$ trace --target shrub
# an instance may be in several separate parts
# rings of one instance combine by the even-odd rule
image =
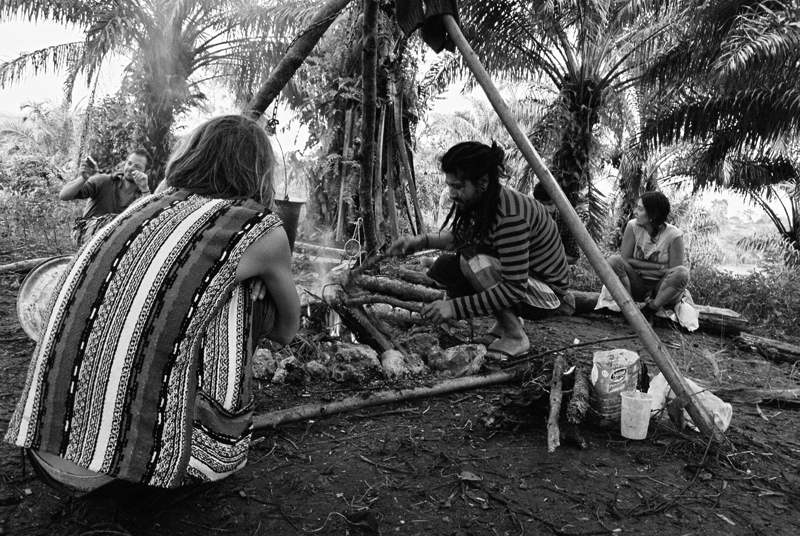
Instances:
[[[747,318],[753,327],[751,331],[767,337],[783,340],[791,339],[800,340],[800,310],[797,306],[800,301],[800,272],[786,269],[779,264],[768,264],[761,270],[742,276],[720,271],[708,265],[700,264],[692,267],[690,289],[694,299],[697,303],[734,310]]]

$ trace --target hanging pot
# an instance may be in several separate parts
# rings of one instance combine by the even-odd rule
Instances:
[[[291,201],[287,198],[283,199],[275,199],[275,213],[280,217],[283,222],[285,231],[288,237],[291,250],[293,251],[298,227],[299,217],[305,201]]]

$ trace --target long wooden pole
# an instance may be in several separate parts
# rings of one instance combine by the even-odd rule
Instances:
[[[461,53],[468,67],[486,94],[490,102],[514,141],[546,189],[582,250],[600,278],[606,286],[674,391],[681,398],[688,401],[687,410],[694,421],[704,434],[721,440],[722,436],[706,408],[690,395],[688,384],[659,339],[606,261],[602,253],[584,226],[578,215],[526,136],[513,117],[507,105],[451,15],[446,14],[441,16],[447,31]]]
[[[339,401],[325,404],[316,404],[294,407],[270,413],[266,415],[254,417],[253,427],[254,431],[272,429],[279,425],[306,420],[358,409],[402,401],[435,396],[470,389],[512,382],[519,374],[519,370],[512,369],[485,375],[462,377],[443,381],[432,386],[407,389],[396,389],[367,393],[349,397]]]
[[[352,0],[332,0],[318,10],[306,28],[300,32],[278,65],[250,102],[243,114],[255,119],[259,118],[292,77],[308,56],[329,27],[341,12]]]

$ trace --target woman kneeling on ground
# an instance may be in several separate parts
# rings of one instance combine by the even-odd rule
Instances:
[[[252,355],[261,335],[284,345],[291,341],[299,326],[299,302],[291,271],[291,251],[280,219],[264,207],[271,204],[274,159],[266,132],[252,120],[232,114],[207,121],[188,136],[171,156],[166,168],[166,188],[161,194],[142,198],[92,237],[76,254],[52,303],[52,313],[35,350],[24,391],[5,437],[8,442],[25,448],[42,480],[78,495],[101,487],[105,490],[133,487],[139,492],[170,488],[186,489],[195,484],[222,479],[245,465],[252,429]]]
[[[388,249],[388,254],[405,254],[427,248],[433,248],[454,252],[439,256],[427,274],[446,290],[451,299],[434,302],[423,307],[422,316],[438,324],[450,319],[464,319],[492,314],[497,321],[488,333],[476,341],[487,345],[487,360],[501,362],[525,353],[531,346],[520,319],[541,320],[558,311],[565,314],[574,313],[574,299],[568,291],[568,264],[556,224],[541,204],[533,198],[500,184],[500,178],[504,172],[504,151],[495,144],[490,146],[477,142],[463,142],[452,147],[442,156],[441,163],[453,205],[440,231],[423,235],[399,237]]]
[[[609,257],[608,262],[632,298],[638,302],[643,302],[642,311],[648,319],[663,307],[672,307],[682,299],[689,283],[689,268],[685,266],[683,232],[675,226],[666,222],[670,212],[670,202],[663,193],[656,191],[643,194],[638,201],[634,213],[634,218],[627,223],[624,233],[620,253]]]

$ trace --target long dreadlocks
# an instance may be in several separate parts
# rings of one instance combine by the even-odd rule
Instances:
[[[488,177],[488,184],[481,203],[472,209],[453,204],[443,225],[442,230],[451,223],[454,239],[452,247],[456,251],[468,245],[482,243],[488,238],[489,232],[497,216],[500,187],[499,178],[505,174],[505,153],[494,141],[491,146],[475,141],[466,141],[453,146],[441,157],[441,168],[443,172],[455,175],[460,181],[469,182],[477,187],[483,177]]]

